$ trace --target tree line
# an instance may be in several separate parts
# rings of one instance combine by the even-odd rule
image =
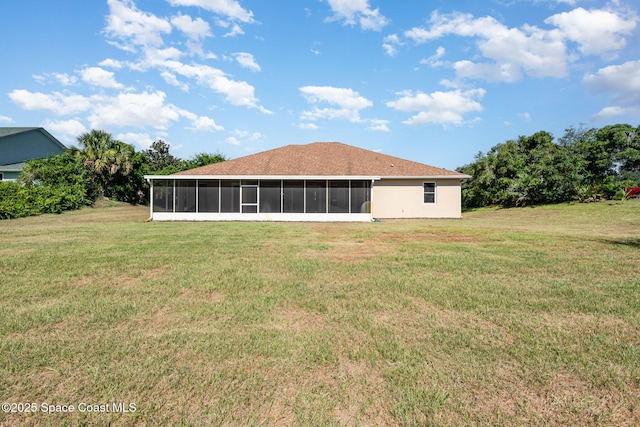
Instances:
[[[557,203],[571,201],[593,201],[601,199],[619,199],[625,197],[625,188],[640,186],[640,125],[636,129],[627,124],[617,124],[598,128],[571,127],[556,141],[551,133],[544,131],[537,132],[530,136],[522,136],[494,146],[486,153],[477,153],[474,162],[456,169],[472,177],[462,186],[463,208],[473,208],[487,206],[500,206],[507,207]]]
[[[507,207],[577,201],[623,198],[625,188],[640,186],[640,126],[635,128],[627,124],[617,124],[599,128],[569,127],[557,141],[550,132],[541,131],[496,145],[486,153],[477,153],[474,162],[456,169],[472,177],[462,185],[463,208],[501,205]],[[78,137],[79,148],[73,147],[62,154],[28,162],[17,182],[0,182],[0,220],[47,213],[56,213],[91,205],[101,196],[133,204],[148,203],[148,185],[144,178],[146,174],[164,175],[227,160],[221,153],[199,153],[189,159],[180,159],[170,153],[168,144],[161,140],[153,142],[149,149],[137,152],[132,145],[114,139],[111,134],[101,130],[93,130]]]
[[[188,159],[181,159],[170,154],[168,144],[162,140],[154,141],[148,150],[136,151],[134,146],[115,139],[112,135],[102,130],[93,130],[76,138],[80,147],[73,147],[61,154],[42,159],[29,160],[17,182],[0,182],[0,219],[8,219],[48,213],[58,213],[91,205],[102,196],[131,204],[144,204],[148,202],[148,185],[143,176],[149,174],[160,175],[169,174],[227,160],[221,153],[199,153]]]

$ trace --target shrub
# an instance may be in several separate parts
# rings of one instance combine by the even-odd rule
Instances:
[[[91,172],[84,168],[81,160],[67,152],[60,155],[52,156],[46,159],[30,160],[20,177],[18,182],[0,182],[0,219],[9,219],[37,215],[45,213],[60,213],[66,210],[74,210],[93,203],[97,196],[98,192]]]

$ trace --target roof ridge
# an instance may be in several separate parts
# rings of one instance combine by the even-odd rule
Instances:
[[[230,160],[176,173],[176,175],[269,176],[345,176],[378,177],[442,177],[463,178],[467,175],[445,169],[375,151],[338,142],[317,142],[307,144],[292,144],[256,153]]]

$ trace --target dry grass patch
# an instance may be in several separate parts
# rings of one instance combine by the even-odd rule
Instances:
[[[297,308],[290,309],[283,309],[273,314],[272,323],[273,327],[276,329],[296,334],[306,330],[317,329],[323,329],[327,323],[325,316],[317,313],[313,313],[303,309]]]

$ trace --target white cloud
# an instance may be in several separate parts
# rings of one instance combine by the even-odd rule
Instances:
[[[545,31],[533,26],[525,25],[521,28],[508,28],[492,17],[474,18],[471,14],[453,13],[445,16],[435,12],[431,15],[429,28],[415,27],[405,32],[404,36],[418,44],[422,44],[449,35],[478,38],[477,46],[483,56],[493,62],[478,63],[466,60],[456,62],[454,66],[460,77],[478,78],[487,80],[510,81],[518,80],[523,73],[535,77],[566,77],[568,70],[566,51],[561,32],[557,30]]]
[[[260,65],[256,63],[254,58],[252,54],[244,52],[238,52],[233,55],[238,63],[244,68],[246,68],[254,72],[262,71]]]
[[[446,51],[444,47],[441,46],[437,48],[436,53],[428,58],[425,58],[420,61],[420,64],[426,65],[432,68],[434,68],[442,65],[443,63],[439,60],[445,55]]]
[[[170,123],[179,120],[181,115],[178,108],[171,104],[165,105],[165,93],[161,91],[151,92],[145,92],[139,93],[122,93],[112,97],[96,97],[91,108],[91,113],[88,117],[91,128],[98,129],[107,128],[114,126],[154,127],[160,129],[166,129]]]
[[[234,37],[239,35],[243,35],[245,34],[241,27],[237,24],[234,24],[229,32],[223,35],[223,37],[227,38],[230,37]]]
[[[618,102],[628,105],[632,105],[640,106],[640,60],[635,61],[629,61],[619,65],[608,66],[600,69],[594,74],[589,74],[585,76],[583,82],[590,91],[597,93],[605,93],[610,95]]]
[[[605,107],[592,116],[591,115],[591,120],[597,121],[602,120],[609,120],[615,117],[622,116],[629,114],[637,115],[640,111],[640,108],[632,107],[623,107],[616,105],[612,105],[614,106]]]
[[[465,124],[465,115],[472,112],[479,112],[483,110],[482,105],[477,101],[483,97],[485,93],[485,89],[471,89],[469,90],[458,90],[446,92],[438,91],[428,94],[419,91],[414,94],[412,91],[405,91],[397,93],[400,97],[395,101],[387,102],[387,106],[403,112],[412,113],[417,113],[402,123],[412,126],[419,126],[431,123],[446,125],[450,124],[457,125],[461,125]]]
[[[26,110],[47,110],[60,115],[72,115],[85,112],[91,109],[93,101],[91,98],[73,94],[63,94],[59,92],[54,92],[51,94],[46,94],[39,92],[31,92],[21,89],[16,89],[9,93],[9,98],[17,105]]]
[[[84,82],[94,86],[116,89],[120,89],[124,86],[115,80],[114,73],[103,69],[98,67],[88,67],[80,71],[81,78]]]
[[[41,75],[35,74],[31,76],[35,81],[42,85],[46,84],[48,79],[48,75]]]
[[[232,136],[231,136],[227,138],[226,137],[225,142],[231,145],[238,146],[242,145],[241,144],[241,142],[236,138]]]
[[[189,85],[185,83],[178,80],[175,74],[172,73],[167,71],[161,72],[161,76],[165,81],[167,83],[178,88],[184,92],[188,92],[189,90]]]
[[[586,10],[580,7],[570,11],[557,14],[548,18],[543,22],[557,26],[566,38],[577,43],[582,54],[587,55],[597,55],[607,58],[614,58],[617,52],[627,44],[624,36],[630,36],[637,25],[633,19],[626,19],[619,14],[612,11],[602,10]]]
[[[13,119],[7,116],[1,116],[0,114],[0,123],[13,123],[14,121]]]
[[[144,48],[144,58],[142,62],[135,64],[130,64],[130,68],[139,71],[145,71],[150,68],[160,67],[161,68],[165,65],[167,61],[177,61],[185,54],[181,51],[173,46],[168,48]]]
[[[250,141],[256,141],[264,138],[264,135],[258,132],[252,132],[235,129],[232,133],[240,138],[246,139]]]
[[[351,89],[345,88],[339,88],[328,86],[307,86],[299,88],[300,92],[310,104],[326,103],[337,106],[339,108],[315,108],[309,111],[305,111],[300,114],[303,121],[316,121],[324,119],[329,120],[346,120],[356,123],[361,121],[359,110],[373,106],[373,102],[363,97],[357,92]]]
[[[307,121],[330,120],[346,120],[354,123],[361,122],[359,111],[354,109],[340,108],[314,108],[313,110],[301,112],[300,119]]]
[[[231,22],[230,22],[220,19],[216,18],[218,19],[214,19],[214,24],[219,27],[224,28],[228,28],[231,26]]]
[[[66,73],[53,73],[53,76],[57,79],[60,84],[64,86],[68,86],[75,85],[77,82],[77,77],[70,75]]]
[[[122,133],[115,135],[116,139],[125,143],[139,147],[141,149],[149,149],[151,146],[151,144],[156,141],[146,133],[136,133],[131,132],[127,133]]]
[[[165,101],[166,95],[162,91],[134,93],[121,93],[114,96],[100,95],[85,96],[55,92],[51,94],[35,93],[24,90],[14,90],[9,95],[10,99],[22,108],[28,110],[47,110],[62,116],[68,115],[87,114],[90,128],[99,129],[130,126],[142,128],[147,127],[153,127],[157,129],[165,129],[172,123],[184,118],[190,120],[195,130],[223,130],[213,120],[205,117],[199,117],[195,114],[179,108]]]
[[[389,122],[388,120],[375,119],[371,119],[370,121],[369,119],[370,126],[366,128],[369,130],[376,131],[389,132],[390,130],[388,126],[387,126]]]
[[[133,47],[133,51],[140,50],[141,60],[135,63],[127,63],[130,69],[143,72],[152,69],[157,69],[166,82],[186,92],[191,85],[189,81],[179,81],[180,77],[195,80],[198,84],[209,87],[214,91],[224,95],[226,100],[233,105],[255,108],[266,114],[273,113],[261,105],[254,94],[255,88],[247,82],[232,80],[221,70],[205,65],[196,63],[186,64],[179,59],[186,54],[174,46],[163,47],[162,34],[171,32],[171,24],[167,21],[149,13],[139,11],[131,0],[108,0],[110,8],[110,15],[107,20],[106,33],[112,38],[118,40],[120,48]],[[235,20],[246,22],[253,22],[252,13],[244,11],[236,1],[230,0],[170,0],[173,6],[198,6]],[[199,18],[195,19],[184,15],[173,16],[172,23],[192,37],[186,42],[192,54],[203,53],[198,39],[208,34],[209,26]],[[243,65],[255,71],[259,69],[259,65],[247,54],[241,54],[237,59]],[[217,25],[231,25],[218,20]]]
[[[189,15],[184,15],[180,14],[171,18],[171,22],[174,26],[187,35],[188,38],[192,40],[200,40],[211,35],[209,24],[201,18],[192,19]]]
[[[609,120],[615,117],[629,115],[633,116],[637,116],[640,112],[640,108],[634,107],[610,106],[604,108],[590,118],[595,121],[605,120]]]
[[[114,59],[108,58],[98,63],[99,66],[104,67],[119,69],[123,67],[123,63],[120,61]]]
[[[354,109],[358,110],[372,106],[373,102],[363,97],[357,92],[348,88],[340,88],[328,86],[306,86],[299,89],[302,95],[306,98],[308,102],[313,103],[326,102],[332,104],[338,105],[343,108]]]
[[[522,113],[518,113],[517,116],[521,118],[527,122],[529,122],[531,118],[531,116],[529,112],[524,112]]]
[[[231,19],[246,23],[250,23],[254,22],[253,13],[245,9],[235,0],[167,0],[173,6],[194,6],[202,8]]]
[[[200,116],[192,121],[192,130],[201,131],[221,131],[225,129],[216,123],[213,119],[205,116]]]
[[[40,84],[44,85],[52,80],[56,81],[63,86],[71,86],[76,84],[78,80],[76,76],[70,75],[66,73],[46,73],[44,74],[32,75],[33,79]]]
[[[550,16],[543,22],[556,27],[548,30],[525,24],[518,28],[510,28],[490,16],[477,18],[472,15],[457,12],[449,14],[432,13],[427,26],[411,28],[403,33],[404,37],[420,45],[450,35],[474,38],[481,57],[461,60],[452,64],[459,78],[480,79],[490,81],[515,82],[524,76],[563,78],[568,76],[569,64],[577,59],[577,54],[567,54],[567,43],[575,42],[581,55],[597,55],[607,59],[615,58],[617,54],[627,43],[626,37],[631,36],[636,26],[635,15],[626,17],[620,12],[599,9],[589,10],[580,7],[569,11]],[[401,42],[392,38],[383,45],[390,55],[395,54],[395,46]],[[428,64],[442,65],[437,54],[424,62]]]
[[[326,0],[334,13],[333,17],[327,18],[328,21],[344,20],[345,25],[354,25],[359,24],[363,30],[373,30],[378,31],[388,24],[389,20],[385,16],[381,14],[378,8],[372,10],[368,0]]]
[[[43,127],[55,134],[62,134],[74,139],[83,134],[89,131],[80,121],[74,119],[68,120],[63,120],[59,121],[46,119],[43,125]]]
[[[604,108],[593,116],[592,119],[597,120],[602,120],[617,116],[628,115],[637,115],[640,110],[640,60],[636,61],[629,61],[619,65],[608,66],[600,69],[594,74],[589,74],[584,77],[583,82],[589,91],[596,93],[603,93],[609,95],[616,105],[611,105]]]
[[[399,36],[396,34],[392,34],[387,36],[383,40],[383,48],[386,54],[390,56],[395,56],[397,53],[397,47],[404,45],[400,40]]]
[[[170,23],[164,19],[147,12],[143,12],[137,9],[131,0],[106,0],[109,6],[110,12],[107,18],[107,26],[105,30],[108,35],[123,40],[125,44],[116,44],[116,46],[124,50],[131,51],[135,51],[135,46],[160,46],[163,44],[162,35],[170,33],[172,29]]]
[[[494,63],[476,63],[466,60],[462,60],[454,63],[453,66],[456,72],[457,77],[462,78],[480,79],[492,82],[514,82],[520,80],[522,77],[521,69],[517,65],[510,63],[504,63],[500,64]]]
[[[225,73],[218,69],[204,65],[187,65],[177,61],[166,61],[163,65],[174,73],[179,74],[185,77],[196,79],[200,84],[208,86],[215,91],[224,95],[231,104],[239,106],[246,106],[256,108],[262,112],[268,114],[273,113],[258,104],[258,100],[254,95],[254,87],[243,81],[235,81],[227,78]]]
[[[316,124],[312,123],[301,123],[296,126],[299,128],[305,130],[316,130],[319,128]]]
[[[227,137],[224,141],[226,143],[235,146],[244,146],[248,150],[252,150],[247,144],[258,141],[262,140],[265,136],[258,132],[252,132],[244,130],[236,129],[230,132],[231,136]]]

